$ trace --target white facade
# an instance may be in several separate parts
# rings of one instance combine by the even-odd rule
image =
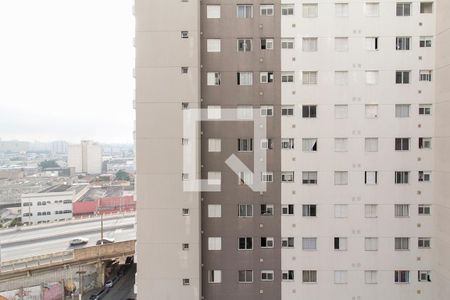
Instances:
[[[74,167],[76,173],[100,174],[102,171],[102,148],[98,143],[90,141],[81,141],[81,145],[69,145],[68,150],[68,167]]]
[[[418,114],[423,104],[431,105],[435,98],[433,81],[420,81],[420,70],[434,70],[434,41],[431,47],[420,47],[421,37],[433,37],[435,33],[435,13],[421,13],[420,1],[401,1],[410,5],[410,16],[397,16],[397,3],[393,1],[325,1],[295,2],[293,15],[282,15],[282,37],[294,42],[293,49],[282,49],[282,72],[294,73],[294,82],[282,84],[282,104],[294,107],[294,116],[282,116],[282,138],[295,138],[295,149],[284,149],[282,155],[282,171],[295,171],[294,183],[282,183],[282,205],[294,204],[294,216],[282,216],[282,237],[294,237],[294,248],[282,248],[282,271],[294,270],[294,279],[282,281],[282,299],[433,299],[433,283],[426,280],[419,281],[419,271],[433,270],[432,250],[427,247],[419,247],[419,238],[430,238],[433,245],[433,220],[430,215],[419,214],[419,206],[432,204],[433,190],[431,182],[419,180],[419,171],[431,171],[433,167],[433,153],[431,149],[419,148],[419,139],[434,136],[434,115]],[[396,71],[409,71],[409,84],[396,84]],[[396,184],[395,179],[397,171],[408,171],[409,178],[406,184]],[[317,139],[316,147],[301,147],[305,138]],[[409,277],[406,283],[395,282],[396,271],[408,271],[396,275]],[[307,184],[306,178],[317,178],[317,183]],[[401,37],[407,37],[409,47],[403,46]],[[394,249],[403,242],[407,244],[407,249]],[[309,216],[312,207],[306,205],[315,205],[315,216]],[[403,147],[397,138],[407,138]],[[293,1],[283,1],[290,6]]]
[[[21,215],[23,223],[32,224],[37,224],[46,223],[71,219],[73,215],[72,212],[72,205],[75,194],[75,190],[67,190],[59,192],[47,191],[49,192],[44,191],[40,193],[23,194],[21,198]]]

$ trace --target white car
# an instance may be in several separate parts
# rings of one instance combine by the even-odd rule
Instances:
[[[88,238],[81,237],[77,237],[79,238],[75,238],[70,241],[70,245],[73,246],[77,246],[86,244],[90,241],[89,240]]]

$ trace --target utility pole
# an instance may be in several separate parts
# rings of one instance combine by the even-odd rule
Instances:
[[[103,243],[104,233],[103,218],[103,213],[101,213],[101,243]]]

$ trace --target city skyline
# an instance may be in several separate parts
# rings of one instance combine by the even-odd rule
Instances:
[[[0,110],[2,114],[0,121],[0,136],[2,140],[12,140],[43,141],[64,140],[75,142],[87,139],[110,143],[133,143],[133,101],[134,80],[132,75],[134,62],[133,36],[134,24],[130,1],[112,1],[100,0],[95,2],[84,0],[69,4],[54,0],[39,2],[27,0],[0,2],[0,33],[3,38],[0,77],[2,88],[0,92]]]

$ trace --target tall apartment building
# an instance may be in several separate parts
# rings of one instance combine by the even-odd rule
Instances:
[[[270,299],[448,299],[450,292],[450,157],[450,4],[448,0],[293,1],[265,0],[232,1],[204,0],[136,0],[136,102],[137,200],[138,210],[137,255],[138,261],[137,284],[138,297],[142,299]],[[255,168],[253,155],[265,150],[267,171],[252,176],[266,182],[266,191],[253,191],[247,184],[253,179],[249,173],[235,174],[225,162],[233,153],[251,170]],[[206,109],[206,118],[193,136],[184,136],[183,113],[196,108]],[[221,191],[187,192],[182,183],[193,178],[220,181]],[[182,151],[191,144],[200,145],[193,172],[186,174]],[[257,114],[265,118],[267,137],[256,139],[252,122],[247,122]],[[224,122],[226,111],[235,109],[237,120]]]
[[[102,149],[101,145],[95,142],[86,140],[78,144],[68,145],[68,167],[74,167],[76,173],[99,174],[102,172]]]

